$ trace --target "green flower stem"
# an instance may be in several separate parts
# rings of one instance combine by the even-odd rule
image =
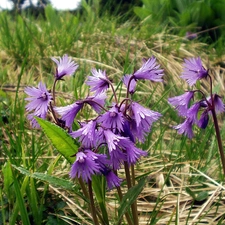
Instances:
[[[90,204],[92,217],[94,224],[95,225],[99,225],[98,219],[97,217],[96,210],[93,197],[92,184],[92,182],[90,181],[88,181],[88,186],[89,194]]]
[[[132,213],[133,217],[133,223],[134,225],[138,225],[139,224],[138,222],[138,218],[137,205],[136,200],[131,206]],[[130,174],[129,167],[127,163],[128,162],[124,162],[124,165],[126,177],[128,188],[129,189],[133,186],[131,180]]]
[[[220,156],[222,164],[224,177],[225,179],[225,157],[223,148],[222,143],[222,141],[219,128],[218,122],[215,110],[215,108],[214,106],[212,110],[211,110],[214,122],[214,126],[215,128],[216,134],[218,145]]]

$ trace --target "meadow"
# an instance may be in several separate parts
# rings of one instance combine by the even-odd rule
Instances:
[[[120,99],[125,96],[126,91],[121,84],[121,77],[125,74],[129,74],[140,67],[143,58],[155,57],[164,70],[163,83],[152,83],[145,81],[139,83],[134,97],[135,101],[140,102],[146,107],[159,112],[163,115],[153,126],[144,143],[139,143],[138,147],[148,152],[148,156],[141,158],[135,167],[137,181],[145,177],[143,188],[137,197],[138,220],[140,224],[224,224],[225,218],[224,208],[225,200],[224,176],[213,123],[211,117],[206,129],[194,128],[194,137],[190,139],[177,133],[173,126],[181,123],[182,119],[168,102],[169,97],[180,95],[190,88],[180,77],[184,58],[201,57],[203,63],[213,78],[213,89],[224,101],[225,79],[225,55],[215,50],[213,46],[202,42],[197,38],[192,40],[170,33],[167,27],[157,27],[153,24],[132,19],[121,22],[121,18],[107,15],[98,16],[98,9],[94,9],[85,3],[83,14],[76,14],[57,12],[48,5],[45,10],[45,16],[34,18],[30,15],[19,14],[13,15],[6,12],[0,12],[0,135],[0,224],[38,224],[93,224],[89,203],[80,189],[79,183],[74,179],[68,178],[71,165],[57,150],[52,144],[42,129],[33,129],[27,119],[26,105],[24,88],[28,86],[37,86],[39,81],[43,81],[48,87],[52,87],[55,70],[55,65],[50,57],[61,57],[66,53],[80,65],[74,76],[64,78],[56,90],[57,100],[60,105],[65,105],[86,97],[90,93],[85,82],[92,68],[106,70],[107,74],[114,82]],[[129,213],[128,204],[121,209],[119,198],[115,189],[106,192],[104,203],[108,213],[109,224],[128,224],[125,217],[118,218],[118,208]],[[220,114],[218,118],[224,148],[225,131],[224,114]],[[207,81],[203,81],[195,86],[207,93],[210,87]],[[94,117],[89,110],[82,110],[77,119]],[[123,182],[121,188],[123,193],[127,192],[126,186]],[[124,178],[124,171],[120,170],[119,175]]]

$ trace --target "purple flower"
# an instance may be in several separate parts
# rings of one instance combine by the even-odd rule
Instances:
[[[135,102],[132,102],[130,108],[131,121],[130,122],[132,129],[133,134],[142,142],[145,140],[145,135],[149,132],[150,132],[152,124],[159,119],[162,115],[159,113],[148,109]]]
[[[124,149],[126,149],[127,157],[127,161],[129,165],[134,164],[136,163],[141,156],[147,156],[148,153],[134,146],[133,142],[130,141],[129,144],[130,144],[129,146]]]
[[[157,82],[162,82],[162,76],[164,75],[163,73],[163,69],[160,69],[160,65],[156,63],[156,58],[153,56],[147,60],[145,59],[143,59],[143,63],[142,67],[133,74],[136,80],[143,79],[145,79]]]
[[[209,119],[208,111],[206,109],[201,115],[199,120],[197,124],[198,126],[199,127],[203,129],[205,129],[207,127]]]
[[[97,154],[94,153],[90,151],[85,151],[87,152],[78,152],[76,155],[76,159],[71,168],[70,175],[71,178],[75,178],[76,177],[81,178],[86,182],[88,182],[90,179],[91,181],[91,176],[100,172],[100,166],[96,161],[97,157],[98,158]]]
[[[195,33],[193,33],[188,31],[187,33],[186,31],[186,37],[188,40],[192,40],[196,38],[197,38],[198,35]]]
[[[92,75],[94,76],[88,76],[88,79],[86,83],[88,85],[91,87],[90,89],[93,93],[94,91],[96,95],[107,90],[109,86],[110,82],[110,81],[107,76],[105,71],[100,70],[92,69]]]
[[[199,110],[201,106],[201,102],[198,102],[194,104],[188,109],[187,114],[187,118],[189,118],[190,122],[191,120],[193,124],[198,122],[196,121],[198,120],[197,117]]]
[[[186,118],[184,122],[183,123],[173,127],[177,130],[178,130],[179,135],[180,134],[184,134],[189,138],[191,139],[193,136],[193,132],[192,128],[193,124],[193,120],[189,119],[191,118]]]
[[[189,105],[191,100],[194,96],[194,91],[189,91],[179,96],[176,96],[168,99],[168,101],[172,106],[176,107],[176,111],[177,110],[179,115],[182,116],[186,116]]]
[[[114,187],[119,187],[122,181],[122,179],[117,176],[114,172],[111,171],[113,170],[107,169],[106,169],[102,172],[106,179],[108,189],[110,190]]]
[[[119,131],[119,132],[123,131],[124,116],[123,115],[119,110],[117,106],[115,104],[109,111],[103,114],[98,118],[98,122],[102,124],[100,125],[105,128],[107,128],[113,130],[113,132]]]
[[[91,120],[86,124],[82,125],[82,127],[76,131],[75,131],[69,134],[74,138],[75,138],[79,137],[79,141],[83,143],[81,144],[87,148],[90,148],[95,147],[97,139],[96,132],[96,122],[95,120]]]
[[[32,127],[35,128],[40,128],[40,126],[37,121],[34,117],[37,116],[37,117],[45,119],[46,117],[46,115],[38,115],[37,113],[37,115],[33,113],[31,113],[27,115],[27,119],[29,120]]]
[[[184,68],[181,78],[182,78],[187,81],[190,86],[193,86],[196,82],[198,80],[203,79],[201,78],[206,78],[208,75],[208,71],[203,67],[202,62],[199,56],[198,58],[184,59],[185,63],[183,64]]]
[[[122,79],[123,82],[126,87],[128,88],[128,84],[129,86],[129,92],[130,94],[134,94],[136,87],[136,83],[137,83],[134,78],[133,80],[132,78],[131,82],[130,79],[134,76],[130,75],[124,75]],[[130,85],[129,82],[129,80],[130,81]]]
[[[122,137],[118,135],[116,135],[111,131],[107,129],[103,131],[104,136],[108,147],[110,158],[112,165],[113,169],[115,170],[119,169],[121,164],[123,164],[124,161],[126,161],[126,155],[121,149],[119,145],[120,141],[126,139],[125,137]]]
[[[130,164],[135,164],[140,157],[142,156],[146,156],[148,154],[140,149],[136,148],[133,142],[127,138],[126,137],[122,137],[113,133],[112,131],[108,130],[104,130],[104,133],[105,139],[107,143],[110,155],[110,159],[111,159],[113,165],[113,169],[118,169],[117,166],[123,162],[121,161],[127,161],[129,165]]]
[[[110,165],[110,160],[107,159],[107,155],[103,154],[94,153],[94,152],[90,150],[86,150],[84,151],[85,153],[88,157],[90,156],[99,166],[101,170],[100,171],[101,173],[103,169],[104,170],[105,167],[106,169],[106,165]]]
[[[220,96],[216,94],[214,94],[213,97],[215,108],[216,113],[221,113],[225,111],[225,106]],[[211,104],[212,104],[212,102],[211,98],[209,99],[208,99]]]
[[[215,94],[214,97],[214,99],[215,109],[217,113],[220,113],[225,111],[225,106],[223,102],[222,101],[221,97],[219,95]]]
[[[127,137],[134,143],[135,143],[135,139],[133,134],[132,131],[130,122],[127,120],[125,120],[123,126],[123,132],[121,132],[122,136]],[[136,128],[136,123],[135,126]]]
[[[34,116],[37,116],[44,119],[46,117],[50,103],[52,98],[51,94],[47,91],[45,84],[44,85],[41,81],[38,85],[38,88],[32,87],[26,87],[24,90],[25,93],[31,97],[24,99],[30,102],[26,105],[26,110],[30,112],[34,111],[33,112],[29,117],[28,115],[28,119],[31,120],[33,126],[35,127],[39,127],[34,120]]]
[[[83,100],[83,102],[88,104],[98,113],[100,113],[102,110],[105,104],[105,101],[107,97],[105,92],[101,92],[101,93],[94,96],[90,96]]]
[[[76,71],[79,66],[70,58],[69,59],[67,54],[64,54],[62,58],[60,58],[59,62],[57,59],[53,57],[51,58],[57,65],[57,67],[55,75],[56,80],[61,80],[63,76],[67,75],[71,75]]]
[[[84,104],[85,103],[79,101],[77,102],[76,102],[67,106],[61,107],[54,107],[54,109],[60,116],[61,114],[61,119],[65,121],[65,125],[69,128],[71,128],[75,118],[77,114],[82,108]]]

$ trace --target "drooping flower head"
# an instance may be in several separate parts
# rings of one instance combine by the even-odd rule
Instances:
[[[48,110],[49,105],[52,99],[52,97],[50,93],[45,86],[46,85],[39,81],[38,88],[34,87],[26,87],[24,90],[25,93],[31,97],[24,99],[30,102],[26,105],[26,110],[31,113],[29,117],[28,115],[28,119],[31,120],[32,124],[34,127],[38,127],[35,121],[34,116],[37,116],[44,119],[46,117]]]
[[[83,126],[79,129],[69,134],[74,138],[78,138],[79,136],[79,140],[82,144],[84,146],[87,148],[91,148],[95,147],[96,144],[98,140],[96,128],[97,122],[96,124],[96,120],[92,120],[87,123],[81,125]]]
[[[107,188],[110,190],[114,187],[119,187],[122,181],[122,179],[117,176],[113,171],[107,168],[106,168],[102,171],[101,171],[104,176],[105,176],[107,184]]]
[[[203,129],[205,129],[207,127],[209,119],[209,115],[207,110],[205,110],[201,115],[199,120],[197,124],[198,126],[199,127]]]
[[[159,119],[162,115],[159,113],[148,109],[135,102],[132,102],[129,109],[130,113],[131,121],[130,121],[133,134],[139,139],[139,141],[143,142],[145,139],[145,135],[149,132],[150,132],[152,124]]]
[[[107,129],[108,130],[104,130],[104,134],[105,138],[108,148],[110,154],[110,158],[112,162],[113,166],[113,169],[119,169],[116,167],[123,163],[123,161],[127,161],[129,165],[131,164],[135,164],[141,156],[145,156],[148,154],[144,151],[141,151],[143,150],[137,148],[131,140],[125,137],[123,137],[119,135],[114,134],[111,130]]]
[[[123,82],[127,89],[128,87],[129,89],[129,93],[132,94],[134,94],[136,87],[137,81],[136,83],[135,79],[130,80],[132,77],[132,75],[127,75],[129,74],[125,75],[124,75],[122,79]],[[129,84],[129,87],[128,86]]]
[[[191,139],[193,136],[193,129],[192,131],[193,124],[193,120],[189,119],[191,118],[186,118],[184,122],[182,124],[178,124],[178,125],[173,127],[177,130],[178,130],[179,135],[180,134],[183,134],[187,136],[187,137]]]
[[[179,115],[182,116],[186,116],[188,108],[189,108],[189,105],[191,100],[194,96],[194,92],[193,91],[189,91],[179,96],[176,96],[168,99],[168,101],[172,106],[176,107],[176,111],[177,110]]]
[[[96,95],[107,90],[109,86],[110,82],[110,81],[106,74],[106,72],[99,69],[100,70],[92,69],[92,76],[88,76],[88,80],[87,80],[86,84],[90,86],[90,88],[91,92],[95,92]]]
[[[225,111],[225,106],[220,96],[216,94],[213,94],[213,100],[215,108],[216,113],[221,113]],[[207,97],[208,102],[212,105],[212,100],[210,96],[208,99]]]
[[[158,82],[162,82],[162,76],[164,75],[163,73],[163,69],[160,69],[160,65],[156,63],[156,58],[153,56],[147,60],[145,59],[143,59],[143,64],[141,68],[136,71],[133,75],[134,76],[136,80],[143,79],[152,80],[150,81]]]
[[[198,58],[194,58],[186,59],[184,61],[183,67],[184,67],[181,78],[187,81],[187,83],[191,86],[192,86],[199,80],[208,76],[208,71],[203,67],[202,62],[199,56]]]
[[[88,104],[98,113],[100,113],[102,110],[105,104],[105,101],[107,97],[105,92],[102,92],[94,96],[90,96],[83,100],[83,102]]]
[[[120,131],[119,132],[123,131],[124,116],[122,112],[119,111],[118,106],[114,105],[110,110],[103,114],[98,118],[98,122],[105,128],[111,129],[114,132]]]
[[[60,107],[54,107],[54,110],[61,116],[61,120],[65,121],[66,128],[67,127],[71,129],[72,125],[77,114],[83,107],[84,103],[79,101],[78,101],[74,103],[66,106]]]
[[[84,152],[78,152],[76,155],[76,159],[71,168],[70,175],[71,178],[75,178],[76,177],[81,178],[86,182],[88,182],[90,180],[91,180],[92,175],[99,173],[101,168],[100,166],[95,160],[97,157],[95,153],[91,151],[88,151]]]
[[[106,97],[105,93],[101,93],[101,94],[94,96],[90,96],[82,100],[79,100],[72,104],[62,107],[54,107],[54,109],[61,117],[61,119],[65,121],[65,123],[66,127],[71,128],[75,118],[77,114],[83,107],[85,103],[90,105],[96,112],[100,113],[102,109],[101,105],[102,106],[104,106],[104,104]]]
[[[65,54],[63,57],[58,60],[56,58],[52,57],[51,58],[57,65],[55,76],[56,81],[57,80],[61,80],[65,75],[70,75],[74,74],[77,69],[80,66],[72,60],[73,59],[67,56],[69,55]]]

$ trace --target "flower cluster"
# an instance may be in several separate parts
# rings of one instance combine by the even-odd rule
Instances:
[[[90,88],[91,95],[82,100],[78,100],[69,105],[59,107],[54,105],[55,99],[41,82],[38,88],[26,88],[25,92],[32,97],[25,99],[30,101],[25,108],[30,112],[28,119],[32,120],[32,125],[36,125],[34,116],[45,118],[49,110],[54,117],[57,124],[66,128],[71,136],[80,142],[80,146],[75,161],[72,166],[70,173],[71,178],[80,177],[86,182],[91,181],[93,175],[103,175],[106,179],[107,185],[109,189],[120,185],[122,180],[117,175],[116,171],[125,163],[129,166],[136,164],[141,157],[147,155],[147,152],[142,150],[136,146],[136,141],[144,142],[147,134],[151,131],[152,124],[160,118],[161,114],[146,108],[132,99],[137,83],[142,79],[158,82],[162,82],[163,71],[157,63],[155,58],[153,57],[147,60],[143,60],[143,66],[132,74],[125,75],[122,80],[127,90],[127,94],[121,102],[118,102],[118,97],[116,93],[112,82],[103,70],[92,69],[91,74],[87,79],[86,83]],[[65,54],[62,59],[58,60],[52,57],[52,59],[57,65],[55,76],[55,82],[53,86],[53,94],[56,81],[62,80],[63,76],[73,74],[79,66]],[[87,104],[96,112],[97,116],[91,120],[79,122],[80,128],[74,131],[72,126],[76,117],[79,112]],[[107,90],[111,87],[114,97],[112,102],[108,99],[106,108]]]
[[[211,88],[209,98],[200,90],[194,90],[188,91],[182,95],[173,97],[168,99],[168,101],[171,105],[175,107],[179,115],[185,118],[184,122],[174,127],[176,129],[177,129],[179,134],[184,134],[190,138],[194,137],[193,136],[193,126],[194,124],[203,129],[207,127],[209,119],[210,114],[220,113],[225,111],[225,107],[220,96],[212,92],[212,80],[207,70],[203,67],[202,62],[200,58],[192,58],[185,61],[183,65],[184,69],[181,78],[187,81],[187,83],[191,86],[195,85],[198,80],[205,79],[209,79]],[[193,101],[196,93],[200,93],[202,97],[199,101]]]

